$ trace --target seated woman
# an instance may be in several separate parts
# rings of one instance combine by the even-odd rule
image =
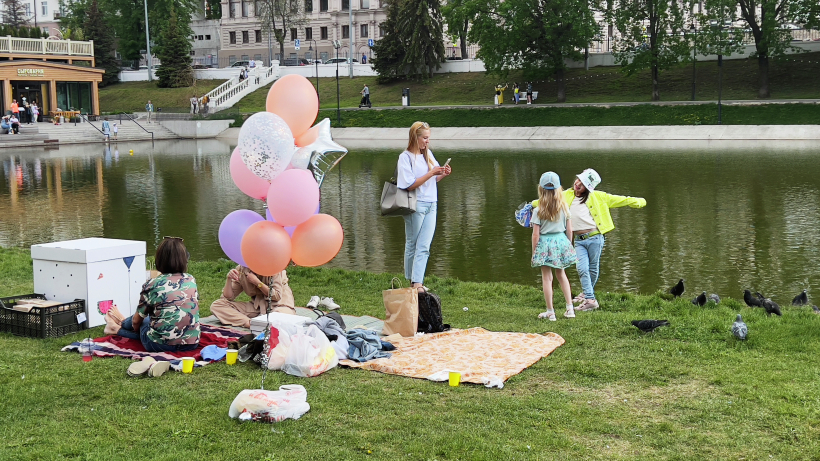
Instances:
[[[189,351],[197,348],[200,337],[200,321],[197,286],[194,277],[186,272],[189,256],[181,238],[175,237],[165,237],[156,250],[155,263],[160,275],[148,281],[143,285],[137,312],[130,318],[125,319],[120,322],[116,315],[106,315],[105,333],[141,340],[144,347],[148,352],[166,352]]]
[[[9,122],[9,116],[3,116],[0,120],[0,129],[2,129],[3,134],[11,134],[11,126]]]
[[[250,328],[250,318],[265,314],[267,310],[267,298],[270,291],[271,297],[271,311],[292,314],[296,314],[293,294],[288,284],[288,278],[285,271],[270,277],[261,277],[242,265],[228,271],[226,283],[220,298],[213,302],[210,308],[212,312],[223,324]],[[235,301],[236,297],[243,292],[250,297],[251,301]]]

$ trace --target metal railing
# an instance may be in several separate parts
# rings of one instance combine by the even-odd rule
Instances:
[[[152,143],[154,140],[154,133],[148,130],[136,121],[136,119],[128,114],[124,113],[118,115],[120,115],[120,125],[122,125],[122,117],[124,116],[128,119],[132,121],[145,132],[150,134],[152,138]]]
[[[43,38],[23,38],[7,36],[0,39],[0,53],[44,54],[49,54],[94,57],[93,45],[93,41],[54,40]]]

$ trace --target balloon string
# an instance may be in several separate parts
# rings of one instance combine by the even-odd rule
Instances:
[[[271,311],[272,298],[271,298],[273,283],[274,285],[274,277],[271,277],[269,284],[269,292],[267,296],[266,318],[267,322],[265,329],[265,337],[264,341],[267,346],[264,352],[266,354],[262,361],[263,365],[263,373],[260,388],[264,391],[264,383],[268,369],[268,365],[270,349],[270,334],[271,336],[270,328],[271,324],[269,315]]]

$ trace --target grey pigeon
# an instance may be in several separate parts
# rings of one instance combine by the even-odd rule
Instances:
[[[713,293],[708,296],[710,300],[716,304],[719,304],[721,300],[720,301],[720,297],[717,294]]]
[[[669,322],[666,320],[634,320],[630,323],[644,332],[652,332],[656,328],[663,326],[669,325]]]
[[[707,302],[707,298],[706,293],[704,290],[703,292],[692,300],[692,304],[699,306],[704,306]]]
[[[792,303],[793,306],[803,306],[808,304],[807,290],[804,289],[802,292],[793,298]]]
[[[736,338],[740,340],[745,340],[747,336],[748,332],[748,328],[745,322],[743,322],[740,314],[738,314],[735,321],[732,325],[731,331]]]
[[[767,298],[757,291],[756,294],[766,312],[767,316],[771,316],[771,314],[775,314],[779,316],[783,316],[782,315],[780,308],[778,304],[769,298]]]
[[[751,294],[750,290],[746,289],[748,290],[744,290],[744,300],[748,307],[763,307],[762,302]]]
[[[670,293],[676,298],[681,296],[685,290],[684,285],[684,279],[680,279],[678,283],[669,290]]]
[[[813,305],[812,308],[815,314],[820,314],[820,308],[817,307],[819,306]]]

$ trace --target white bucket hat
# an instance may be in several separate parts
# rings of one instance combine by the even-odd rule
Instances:
[[[590,168],[583,171],[581,174],[577,175],[578,178],[582,183],[587,190],[593,191],[601,182],[601,178],[599,174],[595,170]]]

